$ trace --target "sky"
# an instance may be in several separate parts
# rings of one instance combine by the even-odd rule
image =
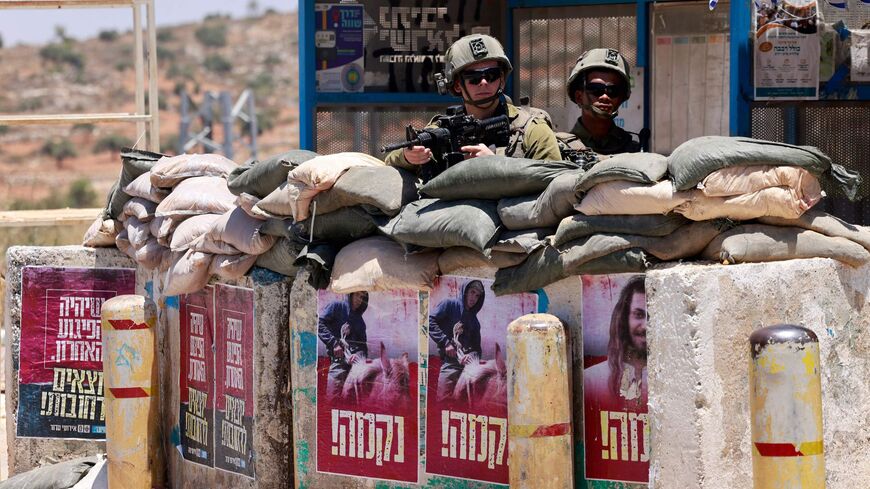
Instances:
[[[0,34],[6,47],[19,43],[34,44],[42,44],[51,40],[55,34],[55,26],[60,25],[64,27],[67,35],[79,39],[94,37],[102,30],[111,30],[126,31],[132,27],[132,12],[130,8],[101,8],[97,9],[26,10],[18,9],[8,9],[0,10]],[[157,27],[200,21],[207,15],[213,13],[227,13],[235,17],[246,17],[249,11],[249,0],[154,0]],[[256,0],[260,12],[268,8],[283,12],[297,9],[297,0]],[[145,21],[143,13],[143,25]]]

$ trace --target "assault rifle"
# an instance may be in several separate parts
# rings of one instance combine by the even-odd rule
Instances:
[[[423,146],[433,151],[433,160],[422,166],[422,178],[425,183],[450,167],[464,160],[465,156],[460,147],[480,144],[502,146],[508,145],[510,130],[510,121],[506,114],[484,119],[477,119],[465,113],[463,106],[459,105],[447,108],[446,115],[438,115],[433,121],[433,126],[417,130],[410,125],[406,129],[406,142],[387,145],[381,148],[382,153],[415,146]]]

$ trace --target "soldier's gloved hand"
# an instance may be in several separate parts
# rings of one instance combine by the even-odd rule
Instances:
[[[466,159],[472,158],[480,156],[491,155],[495,154],[489,147],[481,143],[482,144],[468,146],[464,146],[460,148],[462,152],[467,153]]]
[[[423,146],[414,146],[410,148],[403,148],[403,156],[408,163],[415,165],[422,165],[428,163],[432,158],[432,152],[430,149]]]

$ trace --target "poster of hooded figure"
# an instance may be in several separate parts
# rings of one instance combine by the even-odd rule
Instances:
[[[644,483],[648,482],[649,464],[649,435],[647,371],[647,314],[644,275],[630,274],[582,276],[582,318],[584,361],[583,380],[584,392],[585,476],[587,480],[599,480]]]
[[[317,468],[319,472],[410,482],[417,482],[418,454],[418,366],[419,295],[417,291],[398,290],[387,292],[356,292],[341,295],[321,290],[318,295],[317,422]]]
[[[443,275],[436,283],[429,297],[429,340],[426,433],[426,469],[428,473],[502,484],[508,484],[507,453],[507,387],[504,351],[508,326],[514,319],[537,311],[537,296],[533,294],[518,294],[496,297],[491,288],[492,280]]]

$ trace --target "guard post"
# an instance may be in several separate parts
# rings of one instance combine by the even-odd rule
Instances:
[[[823,489],[825,485],[825,470],[823,444],[819,343],[816,335],[809,329],[793,325],[776,325],[757,330],[750,335],[751,354],[750,375],[750,399],[753,453],[753,476],[755,489]]]

